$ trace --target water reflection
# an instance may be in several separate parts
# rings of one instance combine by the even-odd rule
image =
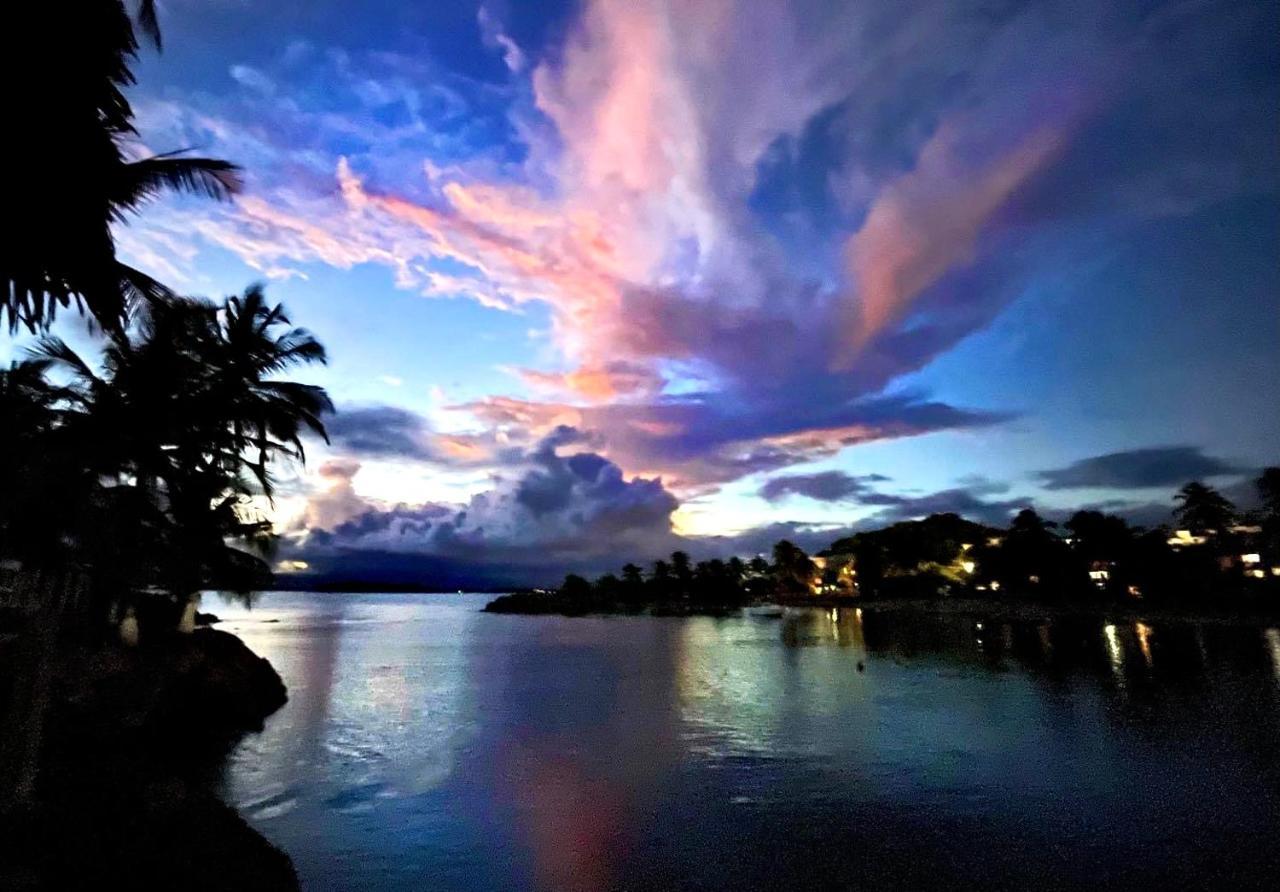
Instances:
[[[1264,636],[1268,646],[1273,665],[1275,675],[1278,681],[1280,681],[1280,629],[1273,628],[1265,629]]]
[[[816,609],[729,618],[530,618],[480,614],[479,601],[440,596],[269,596],[255,613],[228,615],[229,625],[275,664],[290,686],[290,704],[238,750],[227,769],[226,793],[262,831],[292,854],[307,888],[569,889],[678,888],[732,889],[812,885],[814,878],[855,877],[869,885],[989,887],[994,874],[1008,887],[1246,886],[1262,874],[1280,818],[1280,629],[1070,617],[1026,620],[997,616],[931,616],[873,609]]]
[[[1151,646],[1152,630],[1150,626],[1143,622],[1139,621],[1134,623],[1134,628],[1144,660],[1148,668],[1153,668],[1153,659]]]

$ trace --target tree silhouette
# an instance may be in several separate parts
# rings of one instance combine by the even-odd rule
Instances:
[[[673,582],[670,565],[666,561],[656,560],[653,565],[648,584],[653,596],[660,601],[670,596]]]
[[[788,540],[781,540],[773,546],[773,562],[772,571],[778,584],[783,590],[795,592],[807,590],[816,574],[816,566],[804,551]]]
[[[1274,566],[1280,563],[1280,467],[1267,467],[1254,482],[1261,501],[1262,546],[1266,553],[1268,563]]]
[[[1174,510],[1174,515],[1182,526],[1197,533],[1203,533],[1208,531],[1225,532],[1234,521],[1236,514],[1235,507],[1215,489],[1201,482],[1197,481],[1186,484],[1174,497],[1178,505]]]
[[[1280,467],[1266,467],[1255,481],[1255,486],[1258,492],[1264,516],[1275,520],[1280,518]]]
[[[150,549],[134,563],[148,584],[161,586],[181,602],[211,583],[241,591],[260,587],[269,577],[261,561],[225,544],[231,538],[265,553],[272,540],[270,523],[249,511],[249,499],[258,492],[270,497],[274,488],[269,464],[276,458],[303,460],[302,432],[325,436],[321,416],[333,408],[322,388],[274,378],[278,372],[325,359],[323,348],[304,330],[291,328],[281,307],[268,305],[259,287],[251,287],[243,296],[230,298],[221,305],[190,299],[165,300],[151,306],[130,335],[117,335],[105,350],[100,372],[54,337],[43,338],[34,352],[38,360],[61,370],[83,411],[74,413],[63,427],[85,444],[80,463],[114,490],[127,485],[140,494],[140,505],[154,506],[148,520]]]
[[[687,595],[692,591],[694,575],[690,557],[685,551],[674,551],[671,556],[671,570],[677,590],[681,595]]]
[[[240,188],[239,170],[229,162],[170,153],[130,161],[127,142],[136,137],[133,110],[123,91],[135,81],[131,69],[139,51],[138,30],[159,48],[160,37],[154,0],[142,0],[133,19],[122,0],[86,0],[71,11],[57,3],[24,5],[21,17],[13,17],[5,53],[6,81],[24,85],[10,92],[6,113],[7,131],[0,157],[8,179],[5,194],[6,235],[0,242],[0,318],[7,314],[10,331],[23,324],[34,331],[49,325],[59,308],[74,302],[108,330],[120,329],[130,304],[143,298],[155,299],[169,293],[157,281],[117,260],[111,228],[162,192],[177,191],[225,198]]]

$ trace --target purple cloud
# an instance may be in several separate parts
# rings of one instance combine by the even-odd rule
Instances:
[[[1178,486],[1192,480],[1246,473],[1247,469],[1204,454],[1200,448],[1189,446],[1172,446],[1137,449],[1109,453],[1079,460],[1063,468],[1042,471],[1038,475],[1043,487],[1050,490],[1090,488],[1133,489]]]
[[[764,483],[758,492],[760,496],[770,502],[779,501],[791,495],[796,495],[818,501],[835,502],[858,498],[875,492],[871,484],[888,481],[888,477],[878,474],[852,476],[842,471],[835,470],[810,474],[785,475],[772,478]]]

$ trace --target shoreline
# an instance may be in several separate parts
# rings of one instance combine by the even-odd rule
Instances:
[[[879,614],[896,613],[927,615],[969,615],[1023,622],[1040,622],[1069,618],[1092,618],[1123,622],[1150,621],[1235,625],[1280,625],[1280,605],[1270,610],[1217,609],[1184,605],[1096,602],[1066,604],[973,597],[867,598],[809,596],[762,599],[744,604],[700,604],[662,603],[585,605],[569,603],[554,594],[510,593],[485,604],[483,612],[521,616],[550,615],[568,617],[597,616],[645,616],[662,617],[697,616],[724,617],[740,615],[751,609],[856,609]]]
[[[264,721],[287,701],[287,692],[275,669],[231,633],[203,627],[188,635],[172,634],[130,650],[113,643],[97,646],[66,644],[57,652],[52,697],[46,716],[36,798],[24,807],[0,811],[0,887],[8,889],[88,888],[102,883],[101,877],[122,877],[136,888],[241,889],[288,892],[300,889],[292,861],[219,797],[212,783],[226,755],[246,734],[261,730]],[[0,652],[0,665],[11,669],[13,652]]]

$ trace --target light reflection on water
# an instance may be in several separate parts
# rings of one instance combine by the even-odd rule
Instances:
[[[1065,619],[1031,622],[820,609],[730,618],[534,618],[481,614],[479,596],[267,594],[252,612],[210,604],[252,648],[272,661],[290,688],[290,703],[235,751],[226,769],[225,795],[258,828],[292,855],[307,888],[572,889],[647,888],[756,888],[797,884],[1095,888],[1098,884],[1264,886],[1280,821],[1280,635],[1275,628]]]

